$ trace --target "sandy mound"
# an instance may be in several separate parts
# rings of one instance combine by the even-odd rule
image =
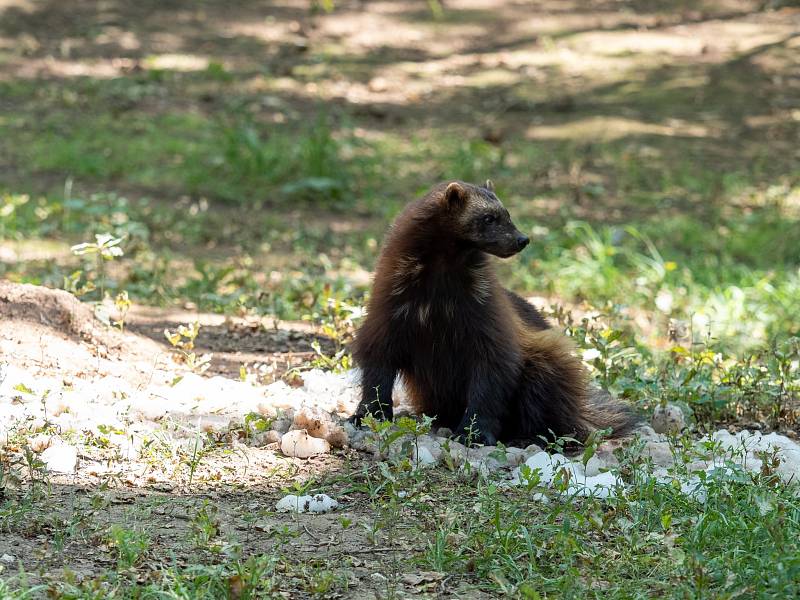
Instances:
[[[169,354],[165,347],[145,337],[120,332],[101,323],[94,317],[93,308],[64,291],[31,285],[0,281],[0,352],[5,362],[25,370],[31,374],[54,373],[67,377],[84,376],[90,372],[96,375],[116,374],[138,385],[142,380],[143,364],[149,373],[156,365],[169,363]]]

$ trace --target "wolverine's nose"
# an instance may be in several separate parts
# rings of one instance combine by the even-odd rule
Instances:
[[[520,251],[526,247],[529,244],[530,240],[527,236],[520,234],[517,238],[516,240],[518,248]]]

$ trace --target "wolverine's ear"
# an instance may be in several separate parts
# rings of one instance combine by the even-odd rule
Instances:
[[[494,186],[493,182],[489,179],[487,179],[484,185],[484,188],[490,192],[494,192]]]
[[[444,191],[444,201],[447,207],[452,208],[456,208],[462,206],[466,200],[467,193],[463,186],[458,182],[451,182]]]

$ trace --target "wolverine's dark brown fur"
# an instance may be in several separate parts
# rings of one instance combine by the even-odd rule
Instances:
[[[635,423],[629,411],[613,401],[599,402],[600,395],[591,389],[586,369],[575,355],[570,340],[552,328],[533,306],[498,284],[488,254],[507,257],[519,252],[529,241],[516,228],[489,184],[479,187],[462,182],[442,183],[422,198],[408,205],[391,227],[379,257],[367,316],[354,341],[354,356],[363,373],[362,399],[354,419],[358,422],[366,413],[392,418],[392,388],[398,373],[403,377],[416,411],[434,416],[438,425],[449,427],[462,436],[477,429],[479,441],[490,442],[568,435],[582,439],[595,429],[611,427],[616,435],[624,433]]]

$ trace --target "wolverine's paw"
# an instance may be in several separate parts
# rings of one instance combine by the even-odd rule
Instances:
[[[348,422],[352,424],[356,427],[360,427],[364,424],[363,422],[369,415],[379,421],[389,420],[393,420],[393,412],[392,408],[382,407],[377,407],[373,411],[371,406],[363,410],[360,406],[355,414],[348,419]]]
[[[362,423],[363,415],[356,413],[347,419],[347,422],[358,428],[362,426]]]

